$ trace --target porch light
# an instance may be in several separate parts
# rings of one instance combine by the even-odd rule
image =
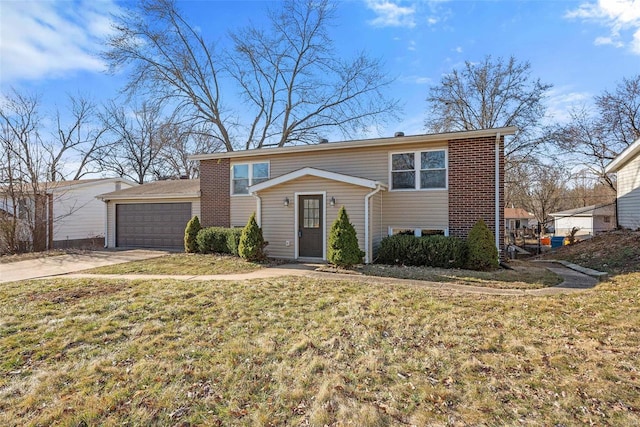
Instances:
[[[285,197],[283,204],[286,207],[290,206],[289,205],[289,198],[287,197]]]
[[[335,197],[332,196],[330,200],[330,206],[335,206],[336,201]]]

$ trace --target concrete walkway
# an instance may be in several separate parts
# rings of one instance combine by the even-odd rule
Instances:
[[[8,263],[0,264],[0,283],[19,281],[61,275],[97,267],[141,260],[162,256],[168,253],[164,251],[137,250],[108,251],[89,251],[85,253],[58,255]]]
[[[211,275],[161,275],[139,274],[110,275],[104,274],[71,274],[64,276],[70,278],[94,278],[140,280],[152,280],[171,279],[189,281],[207,281],[211,280],[238,281],[256,279],[262,279],[291,276],[299,276],[330,280],[358,281],[364,284],[407,284],[424,287],[446,292],[454,292],[489,295],[521,296],[530,295],[551,295],[566,294],[581,291],[592,288],[598,283],[597,279],[569,268],[563,265],[552,263],[544,263],[544,267],[563,277],[564,281],[559,285],[552,287],[526,290],[516,289],[502,289],[465,285],[443,282],[435,282],[416,280],[338,273],[316,271],[317,266],[308,264],[288,264],[257,270],[251,273]]]

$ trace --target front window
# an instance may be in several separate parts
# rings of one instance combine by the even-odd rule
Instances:
[[[262,162],[260,163],[252,163],[236,164],[232,166],[232,195],[244,195],[249,194],[249,187],[253,185],[269,179],[269,162]]]
[[[447,186],[447,177],[446,154],[446,150],[431,150],[424,151],[401,153],[396,153],[391,155],[391,174],[390,178],[392,190],[423,189],[445,189]]]

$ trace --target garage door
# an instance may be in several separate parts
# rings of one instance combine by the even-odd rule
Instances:
[[[191,202],[188,203],[176,203],[122,204],[116,205],[116,247],[173,248],[184,247],[184,231],[187,223],[191,218]]]

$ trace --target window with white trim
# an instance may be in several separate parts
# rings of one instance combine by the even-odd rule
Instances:
[[[438,150],[430,150],[399,153],[392,153],[390,161],[390,184],[391,190],[414,190],[447,189],[447,161],[446,150],[440,149]]]
[[[232,165],[231,188],[231,195],[245,195],[249,194],[248,188],[252,185],[254,185],[269,179],[269,162],[257,162],[253,163],[240,163]]]
[[[388,228],[388,234],[389,236],[401,234],[402,235],[413,235],[417,237],[426,236],[437,235],[441,235],[448,236],[448,228],[440,228],[418,227],[392,227],[394,226]]]

